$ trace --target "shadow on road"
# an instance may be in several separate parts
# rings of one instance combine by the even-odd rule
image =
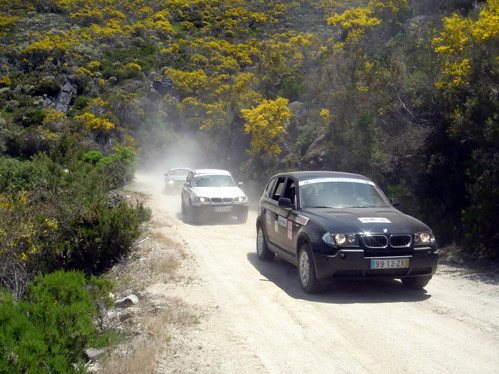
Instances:
[[[192,218],[185,214],[179,213],[176,214],[176,218],[180,220],[185,224],[195,226],[203,226],[226,225],[233,225],[244,224],[245,222],[238,221],[236,217],[228,216],[210,217],[199,222],[192,222]]]
[[[269,262],[260,261],[257,257],[256,253],[248,253],[247,256],[249,262],[259,271],[262,276],[261,281],[269,281],[275,284],[293,298],[306,300],[314,302],[342,304],[369,303],[416,302],[427,300],[432,296],[424,290],[412,290],[404,287],[399,280],[372,279],[366,280],[337,280],[332,284],[325,286],[323,291],[317,294],[310,295],[303,292],[299,284],[297,268],[291,264],[276,256],[274,260]]]

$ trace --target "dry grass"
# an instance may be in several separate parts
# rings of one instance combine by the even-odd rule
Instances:
[[[139,304],[134,309],[128,311],[134,314],[122,328],[133,331],[128,338],[99,360],[98,374],[156,374],[155,369],[159,366],[157,360],[167,352],[174,354],[178,343],[174,332],[187,326],[199,323],[199,317],[194,314],[191,308],[178,298],[161,298],[159,306],[145,291],[149,286],[159,283],[178,282],[181,278],[178,271],[187,255],[181,243],[177,242],[171,234],[171,223],[162,217],[148,222],[142,239],[138,241],[134,251],[130,258],[115,266],[107,275],[115,282],[115,291],[119,297],[124,297],[126,293],[131,292],[142,294]]]

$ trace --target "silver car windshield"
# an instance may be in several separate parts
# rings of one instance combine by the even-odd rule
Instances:
[[[187,175],[189,171],[189,169],[171,169],[168,171],[168,175],[174,176],[172,175],[178,176]]]
[[[322,207],[341,208],[364,207],[386,207],[390,205],[386,199],[378,190],[375,186],[371,184],[343,181],[327,181],[323,182],[307,184],[300,187],[300,193],[301,207],[306,208]]]
[[[231,176],[227,175],[201,175],[194,178],[194,187],[235,187],[236,185],[234,181]]]

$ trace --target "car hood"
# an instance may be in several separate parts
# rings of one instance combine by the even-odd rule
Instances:
[[[238,187],[192,187],[192,191],[196,196],[201,197],[218,198],[216,197],[223,198],[234,198],[240,196],[245,196],[245,193]]]
[[[186,176],[168,176],[167,179],[170,180],[177,182],[185,182],[186,180]]]
[[[405,214],[394,208],[388,207],[383,208],[345,208],[341,209],[323,208],[316,208],[304,210],[303,214],[318,223],[330,232],[353,233],[387,233],[394,234],[411,233],[430,230],[428,226],[415,218]]]

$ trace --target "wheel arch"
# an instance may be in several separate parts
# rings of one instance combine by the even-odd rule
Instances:
[[[315,270],[317,271],[315,260],[314,255],[315,257],[315,253],[311,244],[311,240],[310,239],[306,233],[301,233],[298,238],[297,240],[296,257],[298,263],[299,257],[299,253],[301,248],[303,244],[307,243],[310,246],[312,258],[311,260]]]

